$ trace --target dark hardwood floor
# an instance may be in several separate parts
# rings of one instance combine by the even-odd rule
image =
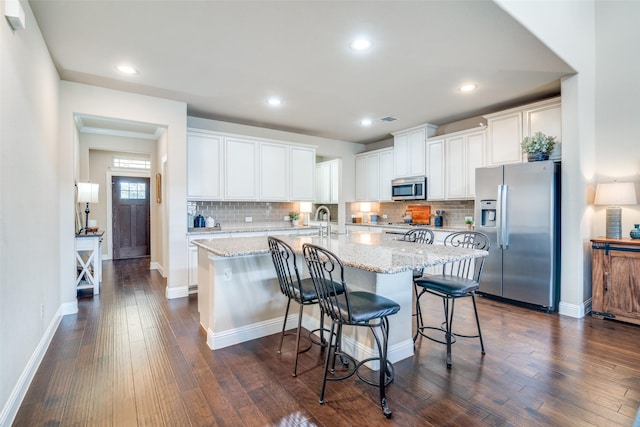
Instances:
[[[15,426],[329,426],[472,426],[476,425],[631,426],[640,402],[640,327],[593,318],[575,319],[503,304],[487,298],[478,298],[487,355],[482,357],[477,339],[459,339],[453,347],[453,368],[446,370],[443,346],[423,338],[418,340],[414,357],[395,364],[396,379],[386,388],[393,419],[385,420],[376,401],[376,389],[355,378],[328,384],[325,405],[318,404],[322,370],[322,355],[316,347],[300,356],[298,378],[291,377],[294,337],[286,338],[282,356],[277,354],[277,334],[213,352],[206,346],[204,333],[199,329],[196,296],[172,300],[165,299],[165,282],[156,271],[149,271],[148,259],[104,262],[102,294],[79,299],[79,313],[63,319],[16,417]],[[456,320],[460,329],[474,324],[468,301],[459,301]],[[432,311],[432,323],[441,307],[439,300],[429,300],[424,312]]]

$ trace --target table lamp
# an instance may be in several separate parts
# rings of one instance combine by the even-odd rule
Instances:
[[[360,210],[363,214],[363,223],[369,222],[366,219],[366,214],[370,212],[371,212],[371,204],[368,202],[361,202],[360,205]]]
[[[312,211],[312,203],[310,202],[300,202],[300,212],[302,213],[303,217],[303,225],[309,225],[309,215]]]
[[[85,227],[80,230],[80,234],[84,229],[86,235],[89,229],[88,224],[88,218],[90,211],[89,207],[90,203],[98,203],[99,184],[95,183],[85,182],[87,183],[77,183],[77,203],[86,203],[85,214]]]
[[[620,205],[631,205],[637,203],[635,188],[634,183],[622,183],[615,182],[611,183],[602,183],[597,185],[594,203],[597,205],[607,205],[606,212],[606,237],[618,239],[622,237],[621,222],[621,209]]]

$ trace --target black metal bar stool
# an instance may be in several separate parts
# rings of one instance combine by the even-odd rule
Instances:
[[[449,263],[443,266],[442,274],[427,275],[414,279],[414,284],[416,291],[417,330],[414,339],[414,343],[419,335],[439,343],[446,344],[447,348],[446,364],[448,369],[452,366],[451,346],[455,341],[455,337],[472,338],[479,338],[482,355],[485,352],[477,309],[475,298],[475,291],[479,288],[485,257],[466,259]],[[455,299],[471,296],[474,311],[478,335],[466,335],[454,333],[452,329],[452,324],[454,315]],[[440,326],[424,326],[420,304],[420,297],[427,293],[440,297],[443,301],[444,314],[445,320]],[[447,236],[444,242],[445,246],[469,248],[489,250],[490,244],[488,236],[479,232],[455,232]],[[440,340],[430,335],[428,330],[444,332],[445,340]]]
[[[291,301],[295,301],[299,306],[298,324],[296,334],[296,352],[294,365],[293,376],[297,376],[298,355],[310,349],[313,343],[323,346],[327,345],[324,335],[324,314],[321,310],[320,321],[320,327],[310,332],[309,337],[310,342],[308,346],[300,351],[300,337],[302,326],[302,319],[304,306],[318,304],[318,299],[314,284],[311,278],[301,279],[297,263],[296,255],[290,246],[281,240],[274,237],[268,236],[268,242],[274,266],[275,267],[282,293],[288,298],[278,350],[278,354],[281,354],[289,310]],[[320,335],[320,341],[314,339],[314,333],[319,331]],[[334,291],[341,293],[343,292],[338,285]]]
[[[388,405],[385,394],[385,388],[393,379],[394,374],[393,365],[387,361],[387,353],[389,326],[388,317],[398,312],[401,308],[396,302],[371,292],[357,291],[349,292],[344,277],[344,267],[341,260],[333,253],[321,247],[310,244],[303,244],[303,252],[310,274],[315,286],[321,309],[332,321],[331,332],[329,339],[329,349],[326,355],[322,386],[319,403],[324,404],[326,382],[347,379],[355,373],[361,379],[369,384],[378,386],[380,401],[383,413],[387,418],[391,418],[392,412]],[[377,346],[378,356],[357,362],[349,355],[343,352],[341,348],[342,329],[343,325],[367,327],[372,331]],[[358,371],[363,363],[379,359],[379,377],[375,382],[363,378]],[[336,371],[336,360],[339,358],[344,368],[351,366],[343,375]],[[343,289],[345,293],[338,293],[338,289]],[[329,377],[330,373],[338,376]]]

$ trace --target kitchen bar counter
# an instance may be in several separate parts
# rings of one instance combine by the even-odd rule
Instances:
[[[310,243],[325,247],[340,257],[345,265],[351,267],[378,273],[391,274],[414,269],[439,265],[449,262],[467,258],[487,255],[489,252],[462,248],[455,248],[438,245],[428,245],[402,241],[398,237],[377,233],[355,233],[343,235],[333,235],[329,238],[316,236],[277,236],[288,244],[301,255],[303,243]],[[269,254],[267,237],[230,238],[223,241],[198,239],[193,241],[195,245],[221,257],[232,257],[265,254]]]
[[[198,248],[198,307],[201,325],[206,334],[207,345],[213,350],[275,333],[281,330],[287,299],[281,293],[269,251],[266,236],[219,239],[199,239],[192,241]],[[373,292],[396,301],[402,309],[395,315],[390,317],[389,360],[393,362],[413,356],[412,324],[413,302],[412,274],[413,268],[435,266],[463,258],[486,256],[488,252],[475,250],[399,241],[396,236],[378,233],[353,233],[346,235],[333,235],[329,238],[316,236],[277,236],[293,247],[298,256],[298,266],[305,278],[307,269],[301,253],[303,243],[313,243],[327,248],[338,255],[345,265],[345,279],[350,289]],[[355,327],[343,329],[343,348],[359,361],[375,356],[375,343],[367,334],[357,334]],[[304,310],[303,325],[308,330],[317,329],[319,314],[318,306],[308,306]],[[287,320],[288,329],[296,325],[296,314],[292,314]],[[378,369],[374,362],[371,368]]]

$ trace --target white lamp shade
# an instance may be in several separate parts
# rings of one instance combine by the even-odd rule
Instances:
[[[312,203],[310,202],[300,202],[300,212],[303,213],[311,213],[312,211]]]
[[[77,199],[77,203],[98,203],[99,199],[99,184],[95,183],[77,183],[78,190]]]
[[[616,182],[612,183],[602,183],[597,185],[594,203],[597,205],[617,206],[624,205],[632,205],[637,203],[637,201],[634,183],[621,183]]]

